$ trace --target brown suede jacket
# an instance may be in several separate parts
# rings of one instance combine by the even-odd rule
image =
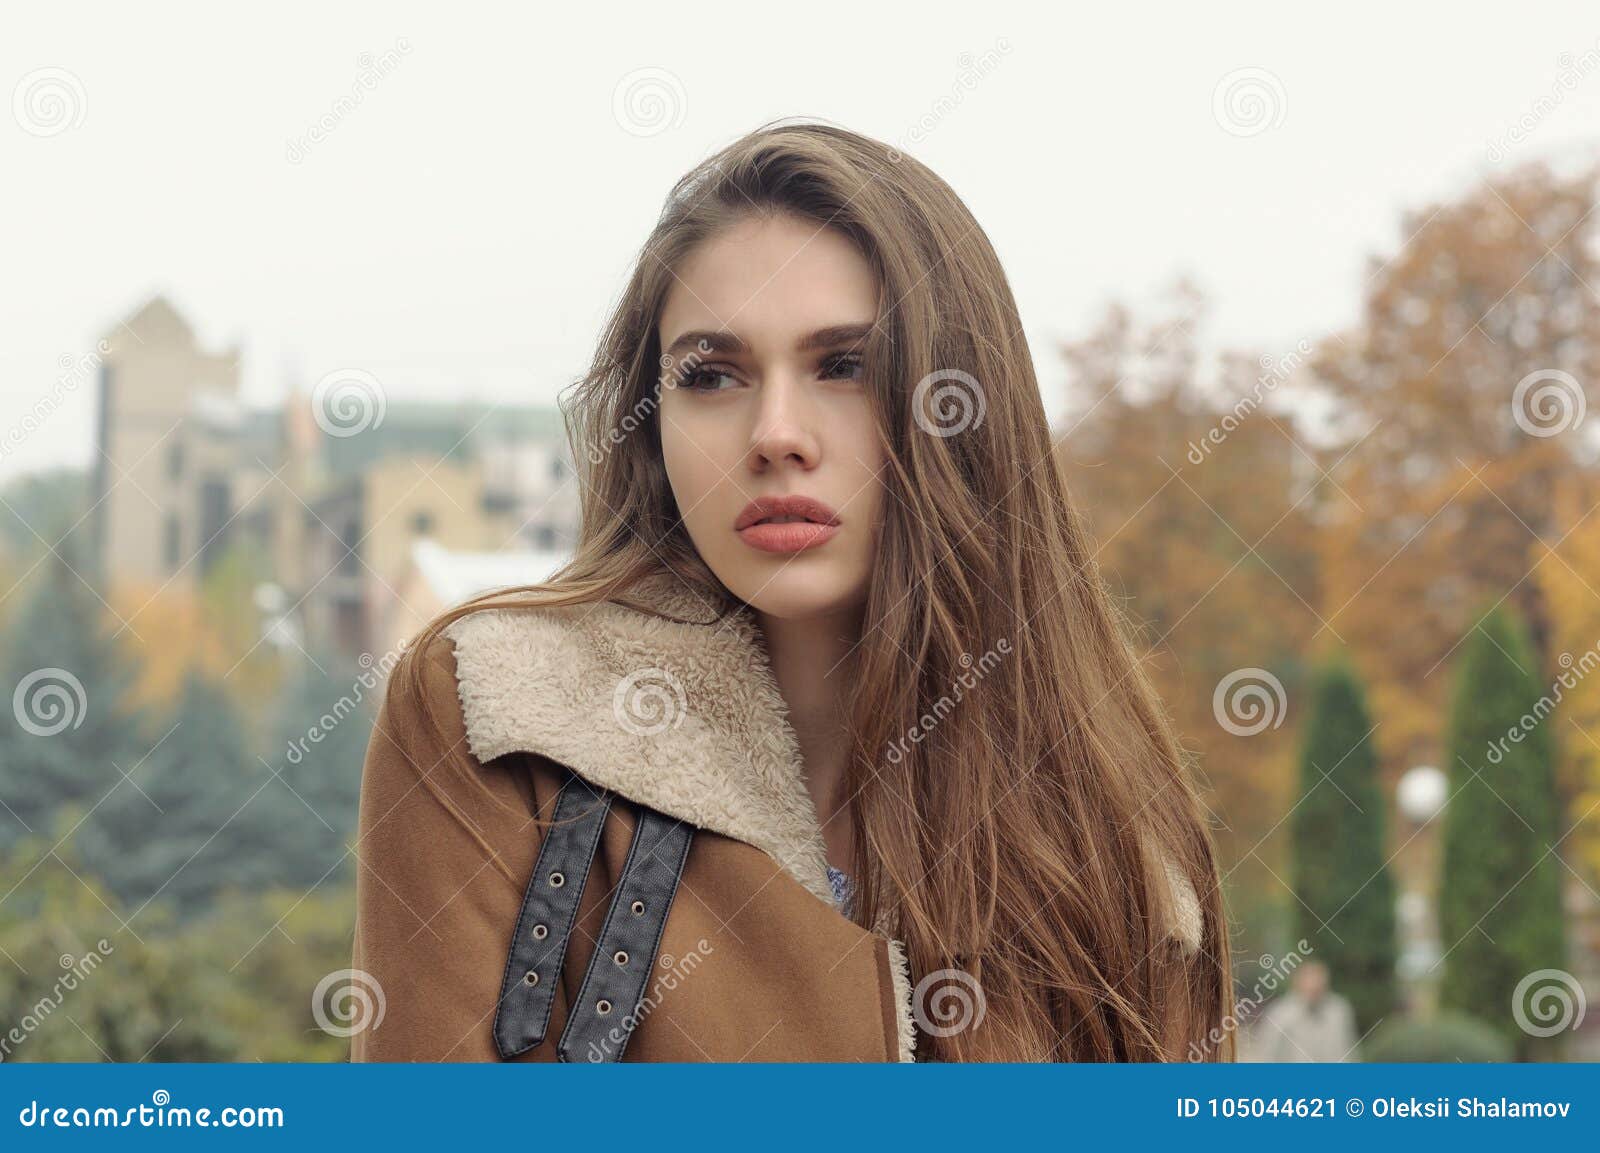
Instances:
[[[354,968],[382,1006],[372,1025],[352,1037],[353,1061],[497,1061],[494,1028],[511,944],[542,843],[543,827],[570,772],[613,797],[586,877],[542,1043],[509,1059],[555,1061],[558,1040],[579,998],[643,807],[693,825],[692,840],[639,1004],[616,1010],[630,1025],[623,1056],[629,1061],[912,1061],[917,1037],[913,982],[900,941],[852,922],[834,905],[820,827],[803,776],[797,744],[748,608],[714,625],[676,623],[610,603],[559,609],[494,609],[468,614],[426,649],[411,649],[395,671],[397,693],[381,710],[365,762],[360,802]],[[1200,915],[1192,886],[1167,865],[1171,933],[1187,952],[1199,947]],[[708,618],[697,598],[669,577],[648,582],[632,595],[688,621]],[[408,662],[422,662],[425,700],[444,731],[436,737],[422,719],[423,700],[405,689]]]

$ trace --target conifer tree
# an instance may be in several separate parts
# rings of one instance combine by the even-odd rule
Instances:
[[[1565,963],[1561,898],[1561,865],[1554,847],[1562,834],[1554,775],[1554,730],[1547,716],[1554,701],[1537,671],[1525,630],[1507,609],[1496,607],[1461,645],[1449,732],[1451,792],[1444,819],[1440,919],[1445,955],[1440,1004],[1482,1017],[1512,1040],[1522,1060],[1546,1054],[1559,1040],[1546,1041],[1528,1030],[1523,1021],[1542,1028],[1538,1007],[1528,1003],[1538,990],[1526,992],[1520,1009],[1512,1003],[1520,981],[1541,970],[1561,970]]]
[[[1332,990],[1349,999],[1362,1035],[1390,1012],[1395,1004],[1397,951],[1394,883],[1387,866],[1385,801],[1363,688],[1354,670],[1341,659],[1320,669],[1314,680],[1312,704],[1300,752],[1300,798],[1291,818],[1293,874],[1299,938],[1311,943],[1311,955],[1328,965]]]

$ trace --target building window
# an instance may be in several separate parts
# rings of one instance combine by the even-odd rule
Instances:
[[[413,512],[410,519],[411,529],[414,535],[425,536],[431,535],[434,529],[434,516],[432,512],[424,509]]]
[[[229,543],[230,527],[235,523],[231,506],[231,490],[227,480],[212,478],[202,482],[200,493],[199,553],[200,571],[202,575],[209,573],[215,563],[225,551]]]
[[[553,459],[551,470],[551,476],[553,480],[559,483],[564,479],[566,472],[566,467],[564,459],[558,456]]]
[[[167,455],[167,474],[170,479],[177,480],[182,476],[184,460],[183,445],[180,441],[174,441],[169,445]]]
[[[167,513],[164,529],[164,544],[165,562],[169,571],[176,572],[180,564],[181,544],[181,536],[180,523],[176,513]]]
[[[361,563],[359,553],[361,538],[360,525],[353,520],[345,521],[340,537],[341,555],[336,566],[339,571],[345,573],[354,573],[358,571]]]

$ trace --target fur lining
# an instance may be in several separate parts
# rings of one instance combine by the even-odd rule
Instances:
[[[916,1060],[913,1054],[916,1040],[916,1031],[914,1019],[913,990],[910,978],[910,970],[903,943],[891,938],[888,943],[893,993],[897,1008],[898,1061],[903,1062],[912,1062]]]
[[[804,779],[797,742],[750,612],[742,607],[719,624],[676,623],[610,603],[555,608],[482,610],[462,617],[445,630],[455,645],[459,696],[470,751],[482,763],[515,750],[541,754],[632,801],[760,848],[812,894],[832,903],[822,830]],[[669,575],[636,585],[632,598],[677,616],[703,619],[707,607]]]
[[[759,848],[816,897],[832,904],[821,826],[805,782],[799,747],[752,611],[742,603],[718,623],[697,623],[715,615],[715,608],[671,574],[658,574],[634,586],[632,599],[689,622],[663,620],[611,602],[561,607],[483,609],[459,618],[444,630],[455,646],[458,690],[468,745],[480,763],[514,751],[538,753],[571,768],[593,783],[643,805]],[[1164,862],[1173,932],[1191,952],[1199,947],[1203,922],[1193,888],[1169,857]],[[911,1045],[909,974],[896,972],[896,981],[905,983],[902,1051]],[[904,965],[904,952],[895,942],[890,953]]]
[[[1194,887],[1170,855],[1163,854],[1162,861],[1169,901],[1168,913],[1172,920],[1171,933],[1179,939],[1188,953],[1199,951],[1203,936],[1203,915]]]

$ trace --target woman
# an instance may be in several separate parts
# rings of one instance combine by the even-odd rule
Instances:
[[[368,753],[361,800],[355,968],[382,993],[383,1019],[352,1043],[356,1060],[1162,1060],[1231,1057],[1227,934],[1212,846],[1177,743],[1117,623],[1055,459],[1028,347],[1004,273],[988,240],[952,189],[920,163],[834,126],[772,125],[735,142],[681,179],[645,247],[568,414],[582,476],[582,530],[575,557],[546,585],[481,597],[432,621],[398,665]]]

